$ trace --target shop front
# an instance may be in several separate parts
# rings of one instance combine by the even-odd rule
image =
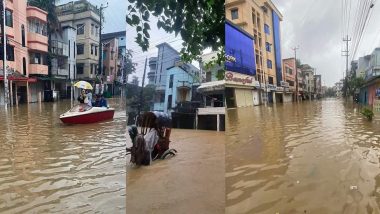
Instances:
[[[247,75],[229,71],[226,71],[225,78],[226,96],[226,100],[227,108],[244,107],[259,105],[260,102],[258,90],[257,89],[259,86],[258,82],[255,80],[254,76]]]

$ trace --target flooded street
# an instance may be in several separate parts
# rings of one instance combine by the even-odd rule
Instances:
[[[126,185],[125,150],[125,136],[126,118],[124,109],[117,99],[109,99],[110,106],[116,108],[114,120],[88,125],[63,125],[59,119],[59,115],[70,108],[70,101],[63,101],[52,103],[33,104],[10,108],[7,112],[0,108],[0,213],[67,213],[69,209],[71,213],[125,213],[125,189]]]
[[[380,121],[368,122],[352,104],[346,104],[340,100],[331,99],[329,100],[285,104],[269,107],[262,106],[229,110],[226,122],[227,129],[226,152],[226,213],[316,213],[379,213],[380,197],[380,178],[379,157]]]

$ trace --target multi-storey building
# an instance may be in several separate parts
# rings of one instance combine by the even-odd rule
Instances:
[[[127,78],[128,76],[125,69],[126,53],[127,49],[126,48],[126,31],[120,31],[118,32],[114,32],[110,33],[102,34],[102,41],[103,45],[105,48],[104,44],[108,44],[108,43],[111,39],[115,39],[118,41],[113,41],[110,45],[114,46],[112,49],[117,50],[116,57],[117,57],[116,62],[115,70],[114,83],[119,85],[124,84],[127,82]],[[115,89],[121,89],[116,87]],[[115,46],[116,42],[118,44]]]
[[[364,65],[368,63],[368,65],[366,69],[365,70],[365,81],[366,81],[365,85],[361,88],[360,93],[360,98],[359,98],[361,103],[371,106],[379,106],[380,104],[380,89],[379,91],[380,85],[380,47],[374,49],[370,56],[363,57],[366,58],[362,61],[368,61],[363,63]],[[360,65],[360,58],[359,61],[359,68],[361,68]],[[375,108],[377,112],[377,107]]]
[[[50,54],[52,55],[51,64],[51,75],[53,80],[52,91],[58,91],[61,97],[69,98],[71,94],[71,88],[70,88],[75,77],[75,69],[76,65],[75,54],[75,47],[74,45],[76,41],[76,29],[69,26],[61,28],[61,32],[53,33],[51,36],[51,41]]]
[[[322,76],[320,75],[314,75],[314,88],[315,98],[319,98],[318,99],[322,97]]]
[[[6,13],[5,27],[7,50],[7,74],[9,82],[9,86],[10,104],[17,104],[21,102],[27,103],[32,102],[42,101],[44,96],[44,83],[41,79],[48,74],[47,56],[48,50],[47,23],[47,12],[32,6],[28,6],[26,0],[17,0],[19,1],[6,0]],[[0,87],[0,104],[4,104],[4,81],[3,56],[1,56]]]
[[[99,48],[100,19],[100,9],[91,4],[86,0],[78,0],[80,1],[70,2],[56,7],[56,12],[62,27],[72,27],[76,29],[76,39],[75,46],[76,58],[75,79],[91,80],[95,80],[98,72]]]
[[[147,73],[148,81],[149,81],[148,84],[155,84],[155,77],[157,70],[157,57],[150,57],[149,60],[149,72]]]
[[[314,97],[315,91],[314,72],[314,68],[307,64],[303,64],[302,66],[301,64],[301,68],[303,79],[303,90],[304,98],[309,99],[315,98]]]
[[[117,72],[119,68],[118,65],[118,38],[109,38],[111,39],[106,39],[102,40],[103,49],[102,54],[103,54],[102,59],[103,61],[102,66],[103,66],[102,70],[102,74],[104,78],[103,84],[105,84],[106,85],[105,90],[108,94],[113,94],[114,88],[114,82],[116,78]]]
[[[199,70],[191,64],[181,62],[179,52],[169,45],[169,44],[165,42],[156,46],[158,49],[158,53],[156,67],[156,72],[154,78],[154,82],[156,89],[155,98],[154,103],[153,110],[160,111],[165,111],[164,103],[165,105],[165,93],[167,82],[168,77],[167,70],[172,67],[180,65],[185,68],[188,72],[193,73],[195,77],[200,78]],[[197,81],[200,82],[199,78]]]
[[[283,59],[283,74],[285,90],[284,97],[284,102],[290,102],[294,100],[295,100],[296,92],[296,82],[297,78],[299,78],[296,74],[297,69],[296,68],[296,63],[295,58],[290,58],[286,59]]]
[[[254,39],[254,50],[256,66],[256,78],[260,83],[260,85],[266,85],[262,88],[269,93],[267,93],[269,102],[274,102],[282,100],[284,90],[281,86],[282,78],[282,64],[281,51],[280,28],[280,23],[282,20],[282,16],[280,12],[270,0],[226,0],[225,8],[226,14],[226,19],[229,20],[250,34]],[[267,96],[263,95],[264,101]]]

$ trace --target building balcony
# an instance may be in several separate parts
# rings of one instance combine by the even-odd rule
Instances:
[[[35,18],[40,20],[44,22],[47,22],[47,12],[43,10],[42,10],[39,8],[32,6],[27,6],[27,10],[26,12],[27,18]]]
[[[9,10],[14,11],[14,9],[13,0],[7,0],[6,3],[6,8],[11,9]]]
[[[67,44],[56,40],[52,40],[51,43],[51,53],[56,55],[61,56],[68,57],[68,46]]]
[[[7,38],[11,37],[9,38],[14,39],[15,35],[15,32],[14,27],[10,27],[6,26],[6,30]]]
[[[48,65],[38,64],[29,64],[28,68],[29,74],[35,74],[44,75],[48,75]]]
[[[378,76],[380,76],[380,66],[374,66],[376,67],[370,67],[368,70],[367,68],[366,74],[366,78],[364,79],[368,80]]]
[[[27,35],[28,37],[28,48],[32,50],[39,51],[47,53],[48,51],[48,37],[37,33],[30,32],[29,31]]]
[[[191,84],[188,82],[184,82],[180,83],[178,86],[177,84],[177,89],[180,90],[190,90],[191,88]]]
[[[62,68],[53,68],[51,69],[51,73],[52,75],[65,76],[69,76],[69,74],[68,69]]]

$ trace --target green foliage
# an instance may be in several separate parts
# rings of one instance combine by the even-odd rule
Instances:
[[[354,95],[356,90],[361,88],[365,83],[365,79],[363,77],[347,76],[345,77],[343,84],[343,89],[344,95],[348,96],[352,96]]]
[[[363,114],[368,120],[372,120],[372,119],[374,115],[373,111],[367,108],[363,108],[361,112],[361,114]]]
[[[128,75],[136,72],[136,68],[138,64],[137,63],[133,63],[132,59],[133,51],[129,49],[127,49],[126,52],[125,66],[124,69],[126,73],[124,74]]]
[[[149,47],[150,29],[151,29],[149,19],[151,15],[158,17],[157,27],[164,30],[169,33],[175,33],[176,37],[179,33],[184,41],[181,53],[183,61],[188,62],[195,60],[201,55],[203,50],[210,47],[214,50],[217,50],[224,46],[225,40],[224,25],[225,15],[224,0],[194,0],[190,1],[174,0],[128,0],[130,3],[125,21],[131,26],[136,27],[137,36],[135,39],[136,43],[141,47],[143,51],[147,51]]]

